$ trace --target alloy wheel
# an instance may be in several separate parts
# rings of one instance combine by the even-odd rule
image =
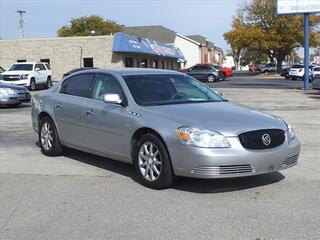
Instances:
[[[161,173],[162,167],[162,162],[161,157],[159,151],[156,146],[156,145],[150,142],[145,142],[141,147],[139,151],[138,160],[139,168],[142,175],[147,181],[152,182],[158,179]]]
[[[210,82],[214,82],[215,81],[215,77],[213,75],[209,75],[208,78],[209,83]]]
[[[48,151],[52,148],[53,142],[53,132],[51,126],[49,122],[45,122],[42,124],[41,131],[41,143],[43,147],[46,151]]]

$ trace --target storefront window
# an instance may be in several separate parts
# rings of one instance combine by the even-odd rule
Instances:
[[[133,58],[126,57],[125,60],[125,67],[133,67]]]
[[[141,63],[140,59],[136,59],[136,67],[139,68],[141,67]]]
[[[141,62],[141,68],[148,68],[148,59],[142,59]]]
[[[174,68],[174,63],[175,62],[171,61],[171,70],[175,69]]]
[[[152,63],[152,67],[154,68],[158,68],[158,60],[153,60]]]
[[[162,69],[163,69],[167,68],[165,66],[165,60],[162,60]]]

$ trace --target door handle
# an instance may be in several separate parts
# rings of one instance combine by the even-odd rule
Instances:
[[[60,104],[56,104],[55,107],[59,109],[62,109],[64,107]]]
[[[96,114],[91,110],[90,110],[86,112],[86,115],[89,115],[87,116],[91,115],[91,116]]]

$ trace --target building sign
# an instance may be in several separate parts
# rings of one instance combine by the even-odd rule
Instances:
[[[311,13],[315,13],[320,12],[320,0],[277,0],[277,13],[278,15],[287,14],[292,14]]]
[[[184,59],[184,57],[181,51],[177,48],[169,44],[165,44],[157,42],[152,40],[139,38],[135,36],[126,34],[124,33],[116,33],[114,37],[113,47],[113,51],[116,52],[121,52],[140,53],[152,55],[157,56],[162,56],[175,58],[180,59]]]

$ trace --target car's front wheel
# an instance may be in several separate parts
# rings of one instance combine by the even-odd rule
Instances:
[[[133,161],[137,173],[142,184],[150,188],[157,189],[162,189],[170,187],[173,183],[174,179],[174,174],[173,172],[169,155],[163,143],[158,137],[150,133],[146,133],[148,134],[143,135],[139,141],[135,152]]]
[[[36,85],[35,80],[33,77],[30,81],[30,83],[29,90],[34,91],[36,90]]]
[[[61,145],[57,130],[54,123],[51,118],[47,117],[43,117],[40,122],[39,135],[39,141],[42,153],[48,156],[57,156],[61,154],[62,152],[62,145]]]
[[[51,76],[48,76],[47,79],[46,87],[48,90],[51,86],[52,88],[52,81]]]

